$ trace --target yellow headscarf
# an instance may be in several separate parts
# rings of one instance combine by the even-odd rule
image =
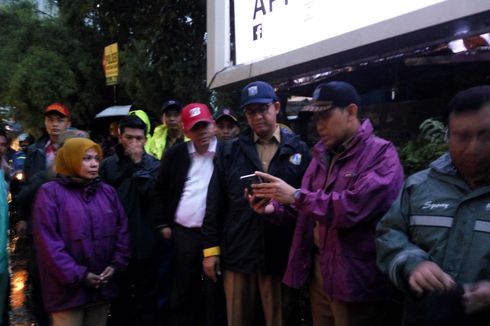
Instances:
[[[95,149],[101,160],[102,158],[102,152],[100,146],[91,140],[86,138],[69,138],[64,144],[57,152],[55,160],[55,169],[57,173],[65,176],[80,177],[79,173],[81,169],[84,154],[88,149],[93,148]]]

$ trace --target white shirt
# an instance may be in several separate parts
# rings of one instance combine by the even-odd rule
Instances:
[[[191,160],[191,165],[187,175],[183,190],[175,216],[175,222],[185,227],[192,228],[197,228],[202,226],[206,208],[206,202],[208,187],[214,168],[213,161],[216,151],[217,139],[213,138],[210,143],[207,152],[201,155],[196,150],[192,142],[188,142],[187,145]]]

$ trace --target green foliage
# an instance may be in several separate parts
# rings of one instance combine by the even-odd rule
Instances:
[[[206,56],[206,0],[157,0],[153,1],[135,0],[56,0],[60,15],[56,17],[39,16],[34,5],[28,0],[11,1],[0,10],[0,107],[10,107],[16,119],[29,128],[42,128],[42,111],[46,105],[55,101],[66,103],[72,112],[75,125],[90,125],[95,113],[107,106],[113,105],[113,87],[106,87],[101,65],[104,46],[118,41],[120,61],[120,82],[117,88],[117,104],[132,104],[149,111],[158,112],[163,101],[169,98],[179,98],[185,102],[198,101],[209,103],[211,95],[205,84]]]
[[[430,163],[445,152],[447,151],[447,145],[444,138],[445,132],[445,127],[443,123],[437,120],[431,118],[422,122],[419,127],[420,133],[415,141],[409,141],[404,145],[398,148],[399,155],[407,176],[423,169],[427,168]]]
[[[100,71],[100,60],[92,55],[89,50],[95,48],[81,42],[80,36],[81,32],[75,33],[72,27],[66,24],[63,18],[40,18],[36,13],[35,7],[28,1],[17,1],[0,9],[0,19],[2,23],[0,29],[0,55],[2,59],[0,65],[0,106],[11,107],[15,119],[22,122],[27,129],[42,129],[43,125],[42,112],[47,105],[54,102],[63,102],[70,108],[75,124],[83,124],[90,121],[103,100],[100,90],[103,85],[103,77]]]
[[[94,12],[94,23],[103,33],[107,43],[118,42],[120,51],[121,76],[120,81],[120,88],[131,101],[138,106],[155,113],[159,112],[161,104],[168,98],[178,98],[188,103],[198,101],[209,103],[210,93],[206,86],[206,46],[205,42],[206,24],[206,0],[158,0],[154,1],[130,0],[98,0]]]

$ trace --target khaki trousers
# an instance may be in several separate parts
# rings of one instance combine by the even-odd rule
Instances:
[[[95,304],[76,309],[72,309],[58,312],[50,313],[51,325],[54,326],[105,326],[107,321],[107,317],[110,305],[109,303],[105,302]]]
[[[250,326],[261,325],[264,319],[267,326],[283,326],[283,306],[286,300],[285,295],[288,291],[281,282],[281,277],[277,275],[247,274],[229,271],[224,271],[224,286],[226,299],[228,326]]]
[[[332,300],[325,293],[323,289],[323,278],[321,273],[318,255],[315,256],[314,270],[310,278],[310,283],[309,288],[313,326],[395,326],[400,325],[400,321],[398,313],[400,309],[390,302],[383,301],[381,302],[371,302],[349,303]]]

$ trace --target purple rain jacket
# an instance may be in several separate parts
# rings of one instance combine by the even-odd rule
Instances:
[[[39,267],[43,301],[47,312],[61,311],[78,307],[91,303],[112,298],[118,293],[112,281],[98,289],[90,288],[85,285],[85,278],[88,272],[99,274],[108,266],[112,266],[116,273],[126,267],[129,257],[129,241],[127,225],[127,218],[114,188],[98,180],[87,185],[82,185],[64,177],[44,184],[37,193],[33,209],[33,229],[37,262]]]
[[[329,152],[321,142],[314,145],[313,158],[302,180],[301,192],[295,203],[298,216],[287,268],[284,278],[285,284],[295,288],[302,288],[312,272],[313,230],[315,221],[319,221],[319,253],[321,270],[324,282],[324,290],[331,299],[346,302],[364,302],[384,300],[389,296],[389,281],[378,269],[376,265],[375,238],[375,228],[377,223],[390,207],[400,191],[403,181],[403,171],[395,147],[389,142],[373,135],[373,129],[369,120],[364,120],[354,137],[333,165],[330,177],[326,180],[328,168]],[[285,207],[276,206],[278,214],[285,211]]]

